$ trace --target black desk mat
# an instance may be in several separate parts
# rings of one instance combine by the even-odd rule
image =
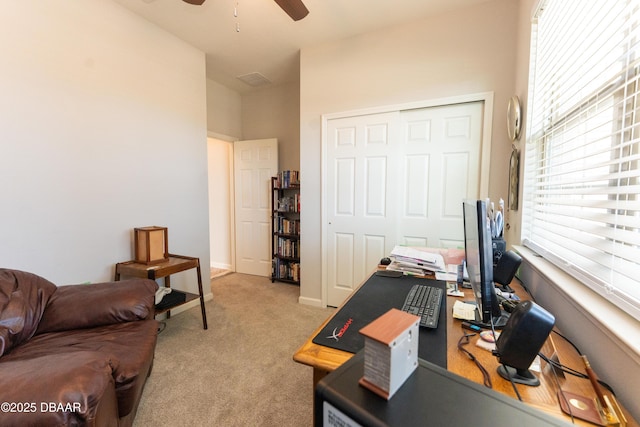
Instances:
[[[392,308],[401,309],[407,294],[412,286],[417,283],[440,287],[446,291],[446,282],[407,276],[393,278],[378,276],[374,274],[351,297],[345,305],[334,315],[332,319],[313,339],[313,343],[349,352],[355,353],[364,348],[364,337],[358,332],[362,328]],[[446,369],[447,365],[447,334],[446,295],[441,304],[438,327],[434,329],[419,327],[419,357]]]

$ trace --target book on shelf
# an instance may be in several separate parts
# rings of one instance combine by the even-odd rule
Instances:
[[[287,238],[279,237],[275,242],[274,253],[280,256],[290,258],[299,258],[299,242],[296,240],[291,240]]]
[[[289,235],[296,236],[300,234],[300,220],[293,220],[285,217],[279,216],[274,216],[273,221],[273,228],[274,232],[281,234],[285,234]]]
[[[296,262],[288,262],[275,258],[272,264],[272,277],[279,279],[283,279],[298,282],[300,281],[300,264]]]
[[[285,188],[298,187],[300,184],[299,175],[299,171],[291,170],[286,170],[278,173],[276,178],[276,188]]]

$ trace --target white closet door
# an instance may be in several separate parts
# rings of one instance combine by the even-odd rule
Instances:
[[[474,102],[412,110],[332,119],[327,122],[326,173],[326,195],[327,305],[338,306],[376,267],[380,259],[388,254],[396,244],[435,247],[459,247],[463,242],[462,200],[467,197],[474,198],[479,197],[483,102]]]
[[[402,132],[402,165],[400,170],[402,175],[401,193],[402,199],[398,207],[396,244],[448,248],[463,247],[462,199],[467,198],[478,198],[480,194],[480,169],[483,103],[475,102],[401,112]]]
[[[328,281],[329,285],[328,305],[338,306],[376,266],[381,258],[389,251],[395,238],[397,174],[391,172],[399,169],[397,153],[393,148],[399,141],[399,114],[395,112],[330,120],[327,127],[328,133],[326,180],[327,222],[326,226],[327,238]]]

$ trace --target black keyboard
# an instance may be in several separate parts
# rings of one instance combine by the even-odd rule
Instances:
[[[401,310],[421,317],[420,326],[430,328],[437,328],[440,310],[444,291],[438,287],[420,284],[413,285],[406,298]]]

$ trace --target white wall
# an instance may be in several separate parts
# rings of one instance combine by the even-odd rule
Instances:
[[[151,225],[168,226],[170,252],[199,257],[203,266],[209,266],[207,173],[205,60],[202,53],[109,0],[95,0],[91,2],[22,0],[3,4],[0,16],[0,94],[0,266],[35,272],[58,284],[113,280],[114,263],[133,258],[132,228]],[[172,284],[179,286],[184,279],[186,290],[196,291],[195,274],[184,273],[176,276]]]
[[[302,228],[301,255],[302,274],[300,302],[319,305],[322,297],[321,244],[321,118],[322,114],[486,92],[494,92],[493,130],[489,196],[496,200],[501,197],[506,200],[508,162],[510,151],[506,130],[506,107],[508,100],[513,94],[515,66],[514,62],[517,3],[511,0],[497,0],[437,17],[302,50],[301,59],[300,168],[303,176],[302,199],[304,206],[301,213]]]
[[[279,170],[300,170],[300,98],[299,83],[295,82],[267,88],[242,95],[242,125],[243,139],[250,140],[255,139],[278,138]]]
[[[528,92],[529,87],[529,68],[531,20],[533,9],[539,0],[519,0],[518,31],[516,35],[517,45],[516,52],[514,56],[516,62],[515,77],[515,86],[514,95],[518,96],[520,100],[522,112],[522,118],[521,135],[519,139],[513,142],[514,146],[519,150],[520,172],[520,177],[523,177],[524,151],[526,137]],[[512,213],[511,226],[509,230],[506,230],[505,236],[508,242],[512,245],[517,245],[521,243],[522,201],[522,179],[519,180],[519,207],[518,211]]]
[[[226,140],[236,140],[242,138],[242,99],[240,94],[211,79],[206,79],[207,126],[208,131],[217,135],[224,136]]]

